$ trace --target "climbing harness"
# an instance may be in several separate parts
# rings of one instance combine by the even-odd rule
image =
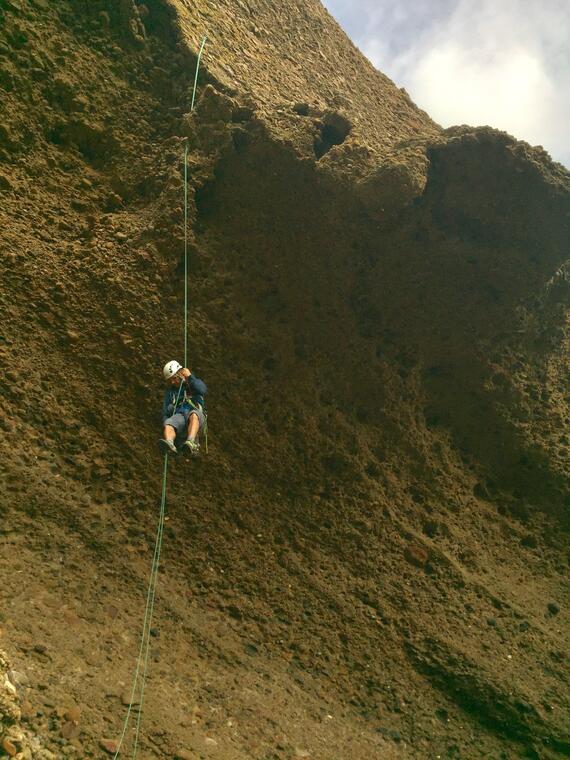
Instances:
[[[138,750],[144,703],[146,680],[150,650],[150,641],[158,575],[162,545],[166,508],[166,501],[168,466],[168,453],[164,453],[161,498],[155,545],[147,594],[139,652],[127,712],[122,731],[113,760],[117,760],[125,739],[130,720],[137,703],[138,709],[132,755],[132,760],[136,760]],[[184,275],[185,290],[184,307],[184,364],[188,367],[188,353],[187,349],[188,337],[188,178],[187,174],[188,160],[188,145],[186,144],[184,155]],[[191,106],[191,112],[194,107],[200,62],[207,39],[204,35],[197,58]],[[176,411],[184,383],[180,383],[173,410]],[[207,453],[207,417],[204,426],[206,449]],[[186,400],[186,389],[183,399]],[[137,691],[140,695],[137,702]],[[193,402],[189,399],[190,403],[194,406]]]

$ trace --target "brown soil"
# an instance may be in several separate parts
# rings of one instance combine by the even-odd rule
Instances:
[[[156,446],[162,364],[183,352],[182,159],[186,139],[190,148],[190,366],[210,385],[210,453],[196,462],[174,462],[170,469],[164,551],[158,585],[140,757],[259,760],[359,760],[401,758],[558,758],[570,755],[568,648],[569,566],[568,264],[570,176],[544,153],[495,130],[464,127],[443,131],[358,53],[322,8],[312,0],[185,2],[3,0],[0,4],[0,244],[2,256],[2,466],[0,542],[0,682],[0,755],[26,758],[109,757],[103,742],[119,737],[137,654],[160,497],[161,461]],[[209,33],[195,114],[189,114],[196,53],[203,32]]]

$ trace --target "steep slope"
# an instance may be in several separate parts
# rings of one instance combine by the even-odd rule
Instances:
[[[237,93],[248,93],[254,98],[274,136],[286,142],[294,140],[299,127],[290,117],[291,104],[298,115],[309,115],[306,111],[321,111],[331,118],[324,135],[341,140],[343,121],[334,121],[334,112],[342,113],[350,126],[350,152],[372,154],[377,161],[401,142],[414,137],[436,136],[440,130],[427,115],[412,103],[406,93],[373,67],[352,44],[321,4],[313,0],[295,0],[289,3],[276,4],[268,0],[254,3],[249,1],[196,4],[174,0],[169,2],[185,40],[196,49],[203,34],[208,37],[206,66],[220,84]],[[314,138],[323,138],[317,123]]]
[[[0,166],[3,323],[11,325],[3,345],[2,538],[2,645],[26,680],[20,683],[24,719],[54,755],[102,756],[105,740],[118,736],[136,653],[153,542],[161,469],[155,446],[161,365],[182,349],[182,157],[186,139],[191,150],[191,366],[211,385],[211,452],[197,464],[174,463],[169,483],[169,518],[157,606],[142,748],[148,757],[220,756],[225,758],[558,757],[569,755],[567,650],[568,364],[567,343],[569,176],[543,153],[490,129],[441,131],[388,80],[369,66],[317,3],[104,3],[10,2],[3,7],[0,82],[3,89]],[[197,48],[204,29],[210,36],[195,114],[188,114]]]

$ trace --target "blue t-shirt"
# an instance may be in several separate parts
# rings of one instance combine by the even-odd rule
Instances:
[[[204,408],[205,404],[204,397],[207,392],[207,386],[202,380],[192,375],[185,379],[179,387],[170,386],[165,392],[162,410],[162,416],[163,422],[177,412],[188,414],[194,406],[200,405]]]

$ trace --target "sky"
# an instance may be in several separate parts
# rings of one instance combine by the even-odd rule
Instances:
[[[505,131],[533,145],[542,145],[554,159],[570,168],[570,0],[408,0],[321,0],[354,42],[376,67],[409,93],[413,101],[444,127],[456,124],[489,125]]]

